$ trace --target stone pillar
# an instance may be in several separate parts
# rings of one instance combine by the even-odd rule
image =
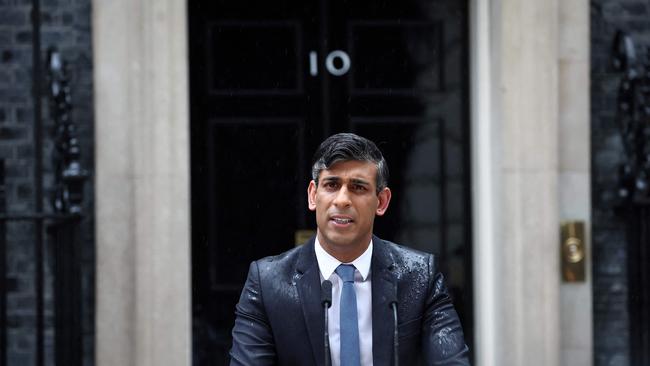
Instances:
[[[559,304],[560,300],[558,186],[558,1],[492,0],[472,3],[472,49],[477,53],[472,62],[474,92],[472,114],[475,289],[477,366],[557,366],[560,362],[560,345]]]
[[[590,46],[590,2],[586,0],[559,0],[559,175],[559,211],[561,220],[580,220],[586,222],[585,233],[589,236],[591,211],[590,174]],[[586,282],[561,284],[561,353],[562,365],[571,366],[593,366],[592,291],[591,262],[591,243],[587,236],[586,265]]]
[[[93,26],[96,141],[96,217],[97,269],[96,302],[96,365],[101,366],[132,366],[190,365],[191,344],[189,196],[189,132],[186,12],[186,2],[182,0],[114,0],[93,2]]]

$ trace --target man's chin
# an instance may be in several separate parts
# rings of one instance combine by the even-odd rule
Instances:
[[[319,240],[324,241],[323,245],[327,246],[335,250],[345,251],[358,249],[368,245],[369,241],[367,243],[363,243],[356,237],[344,235],[331,235],[323,238],[323,240],[319,239]]]

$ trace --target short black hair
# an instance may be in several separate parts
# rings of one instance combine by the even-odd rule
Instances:
[[[322,142],[316,151],[313,158],[312,173],[312,178],[318,186],[318,178],[321,171],[329,168],[337,162],[346,161],[366,161],[374,163],[377,167],[376,184],[377,194],[387,187],[389,175],[388,165],[381,152],[373,142],[365,138],[352,133],[341,133],[330,136]]]

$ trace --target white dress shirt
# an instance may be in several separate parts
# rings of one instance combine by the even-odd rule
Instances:
[[[356,266],[354,287],[356,294],[359,332],[360,358],[362,366],[373,366],[372,351],[372,306],[370,268],[373,246],[372,239],[367,249],[362,255],[349,264]],[[343,282],[334,271],[342,263],[324,250],[316,237],[315,252],[320,272],[321,282],[328,278],[332,283],[332,304],[328,312],[329,322],[328,326],[332,366],[340,366],[340,303],[341,291]]]

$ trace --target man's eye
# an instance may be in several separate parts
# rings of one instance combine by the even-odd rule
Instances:
[[[358,192],[365,192],[367,189],[368,188],[362,185],[354,185],[353,187],[353,191],[354,190]]]
[[[335,182],[326,182],[324,185],[325,188],[328,189],[334,189],[338,187],[338,184]]]

